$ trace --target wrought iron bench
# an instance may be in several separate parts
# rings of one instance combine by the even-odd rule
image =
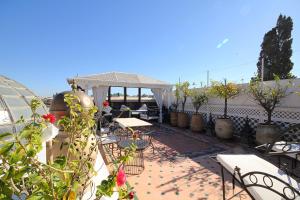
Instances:
[[[243,189],[247,192],[252,199],[270,200],[289,199],[300,199],[300,184],[286,173],[277,167],[270,163],[255,155],[250,154],[238,155],[222,154],[216,155],[216,161],[220,164],[221,168],[222,183],[223,195],[223,199],[225,199],[225,188],[224,169],[232,175],[233,185],[234,187],[236,181],[240,184]]]

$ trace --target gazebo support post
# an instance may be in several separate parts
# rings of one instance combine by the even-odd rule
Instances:
[[[127,100],[127,87],[124,87],[124,103],[126,106]]]
[[[138,101],[140,107],[141,105],[141,88],[138,88]]]
[[[111,87],[109,87],[108,92],[108,100],[110,106],[111,104]]]

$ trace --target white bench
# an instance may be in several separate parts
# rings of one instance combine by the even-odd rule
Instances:
[[[278,200],[285,199],[272,190],[272,189],[281,193],[282,193],[291,199],[300,199],[300,184],[281,170],[274,165],[262,159],[255,155],[249,154],[236,155],[228,154],[219,154],[216,158],[219,163],[222,167],[223,193],[223,199],[225,199],[224,176],[223,168],[224,168],[239,182],[243,181],[244,185],[241,186],[245,189],[252,198],[259,200]],[[299,192],[294,192],[289,188],[285,189],[287,186],[295,188],[294,189]],[[248,172],[263,172],[261,173],[253,173],[253,175],[247,176]],[[237,172],[236,168],[239,168],[240,176]],[[280,181],[282,181],[288,184],[286,185]],[[273,180],[272,176],[276,177]],[[295,198],[292,197],[295,195]]]

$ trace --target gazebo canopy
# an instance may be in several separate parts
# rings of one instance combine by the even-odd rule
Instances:
[[[68,78],[67,80],[69,84],[73,81],[78,85],[84,89],[91,89],[94,87],[103,86],[124,87],[131,87],[152,88],[172,88],[172,84],[145,76],[144,75],[115,72],[108,72],[110,73],[105,73],[93,75],[85,76],[79,76],[71,78]]]
[[[68,78],[67,80],[69,84],[75,83],[83,89],[87,90],[92,89],[95,102],[96,106],[101,110],[102,106],[102,103],[105,99],[108,93],[109,87],[121,87],[142,88],[150,88],[154,95],[156,101],[160,109],[160,122],[162,122],[162,105],[164,100],[166,100],[169,107],[170,101],[170,94],[172,90],[173,85],[166,82],[155,79],[142,75],[125,73],[117,72],[108,72],[110,73],[105,73],[87,76],[77,76],[72,78]]]

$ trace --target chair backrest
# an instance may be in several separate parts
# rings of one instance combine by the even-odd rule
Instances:
[[[235,166],[234,174],[237,174],[241,183],[241,187],[246,190],[249,195],[254,199],[256,199],[251,195],[254,194],[250,191],[250,187],[251,188],[255,190],[255,187],[262,188],[266,189],[267,190],[272,193],[274,193],[278,195],[284,199],[292,200],[300,198],[300,193],[298,190],[291,186],[291,183],[288,183],[277,177],[273,175],[264,172],[254,171],[249,172],[242,175],[240,171],[240,168],[236,167]]]

